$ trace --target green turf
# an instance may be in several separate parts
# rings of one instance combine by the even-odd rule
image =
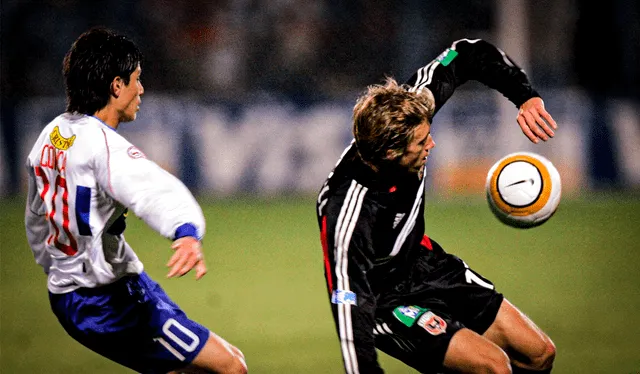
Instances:
[[[429,202],[427,209],[427,232],[450,252],[458,254],[472,267],[493,281],[501,291],[544,329],[556,343],[558,353],[554,374],[609,373],[632,374],[640,371],[640,195],[595,195],[579,198],[565,198],[555,216],[543,226],[528,231],[508,228],[492,217],[484,200],[462,198]],[[169,242],[154,233],[135,217],[128,218],[127,239],[144,262],[147,270],[183,308],[191,316],[225,337],[244,351],[251,373],[340,373],[342,369],[339,350],[324,286],[322,258],[314,212],[314,197],[202,200],[208,222],[208,233],[204,241],[210,273],[197,283],[192,276],[167,281],[165,264],[170,256]],[[0,373],[125,373],[130,372],[78,345],[59,326],[48,305],[44,275],[34,262],[26,242],[23,226],[23,204],[21,199],[2,200],[0,266]],[[400,363],[381,354],[381,363],[388,373],[413,373]]]

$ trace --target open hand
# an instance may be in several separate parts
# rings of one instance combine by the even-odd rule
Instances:
[[[538,143],[540,139],[546,141],[555,135],[553,130],[557,128],[557,124],[550,114],[545,110],[543,100],[539,97],[534,97],[522,104],[518,113],[517,121],[522,131],[529,139],[532,143]]]
[[[171,269],[167,275],[168,278],[178,276],[182,276],[186,274],[194,268],[196,272],[196,279],[199,279],[206,274],[207,270],[200,241],[193,237],[183,237],[174,241],[171,247],[175,252],[166,265]]]

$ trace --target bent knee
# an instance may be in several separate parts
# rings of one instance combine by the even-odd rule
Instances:
[[[217,372],[224,374],[246,374],[248,371],[246,363],[244,356],[240,350],[235,347],[231,346],[233,353],[228,356],[219,367]]]
[[[203,369],[209,372],[228,374],[246,374],[248,371],[244,355],[238,348],[230,344],[224,339],[211,332],[211,336],[203,348],[193,361],[192,366]]]
[[[492,351],[490,355],[485,355],[480,361],[477,366],[477,370],[474,370],[474,372],[482,373],[501,374],[511,374],[512,372],[509,358],[505,352],[500,349],[496,350],[497,351]]]
[[[452,339],[445,355],[444,364],[445,368],[456,371],[476,373],[507,374],[512,374],[510,359],[504,350],[495,344],[468,329],[462,329],[455,334]]]
[[[536,351],[530,358],[530,363],[531,369],[536,370],[543,370],[551,368],[555,359],[556,353],[556,348],[554,343],[550,339],[546,337],[541,343],[539,347]]]
[[[247,374],[248,370],[245,361],[240,357],[235,356],[231,363],[231,364],[226,367],[221,373],[228,374]]]
[[[490,374],[511,374],[512,372],[510,360],[505,352],[500,349],[489,352],[484,352],[456,368],[454,369],[464,372]]]

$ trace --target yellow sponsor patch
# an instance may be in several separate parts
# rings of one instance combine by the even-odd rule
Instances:
[[[53,145],[56,149],[62,150],[66,150],[70,148],[73,144],[76,137],[76,135],[72,135],[72,136],[67,138],[61,135],[58,125],[53,130],[50,135],[50,140]]]

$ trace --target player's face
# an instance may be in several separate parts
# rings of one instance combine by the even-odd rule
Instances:
[[[129,84],[124,86],[118,98],[119,104],[119,122],[126,122],[135,120],[141,101],[141,97],[145,92],[140,80],[141,68],[139,65],[130,75]]]
[[[400,158],[399,165],[411,173],[417,174],[421,178],[430,150],[436,146],[430,132],[430,125],[427,120],[425,121],[415,129],[413,138],[406,148],[403,154]]]

